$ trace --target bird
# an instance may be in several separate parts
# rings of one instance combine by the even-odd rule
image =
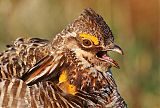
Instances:
[[[116,52],[123,55],[123,51],[119,46],[114,43],[114,37],[111,30],[103,18],[92,9],[90,8],[85,8],[79,16],[64,29],[53,38],[53,40],[49,40],[37,38],[18,38],[12,43],[14,44],[7,45],[7,50],[0,53],[0,107],[7,108],[127,108],[127,105],[125,101],[122,97],[119,92],[111,70],[112,67],[119,68],[118,63],[109,56],[108,52]]]

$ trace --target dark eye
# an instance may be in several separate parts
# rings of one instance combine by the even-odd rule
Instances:
[[[91,46],[92,44],[90,40],[86,39],[83,40],[83,45],[86,46]]]

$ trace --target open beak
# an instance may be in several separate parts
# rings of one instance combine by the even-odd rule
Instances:
[[[98,58],[109,63],[113,66],[117,68],[120,68],[117,62],[111,58],[109,56],[107,53],[107,52],[112,51],[116,52],[122,55],[124,54],[122,49],[117,45],[113,45],[115,46],[111,48],[107,48],[101,51],[100,51],[96,54]]]

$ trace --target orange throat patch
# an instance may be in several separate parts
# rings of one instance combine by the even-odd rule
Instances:
[[[75,85],[69,83],[71,82],[68,81],[68,77],[67,72],[65,69],[64,72],[63,70],[59,78],[59,82],[58,85],[61,90],[67,94],[70,94],[75,95],[77,93],[77,89]]]

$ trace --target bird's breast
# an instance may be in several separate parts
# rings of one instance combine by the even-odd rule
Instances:
[[[92,67],[83,69],[79,69],[79,67],[73,66],[69,67],[68,67],[62,71],[59,77],[59,81],[57,85],[59,86],[61,90],[68,94],[73,94],[73,95],[77,93],[78,90],[82,90],[86,92],[90,93],[98,91],[107,85],[111,85],[110,84],[107,80],[103,75],[103,74],[99,72],[95,69]]]

